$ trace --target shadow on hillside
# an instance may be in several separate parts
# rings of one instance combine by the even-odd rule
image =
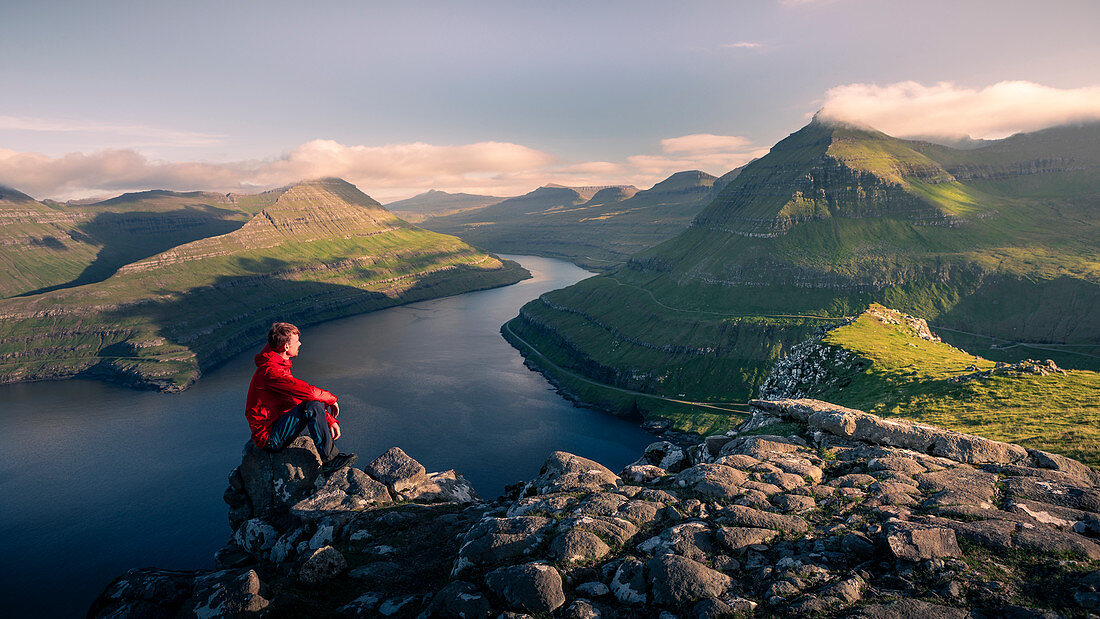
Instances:
[[[183,346],[195,353],[200,368],[205,371],[246,350],[259,349],[263,344],[270,325],[275,322],[291,322],[302,328],[327,321],[412,302],[514,283],[530,275],[517,265],[501,271],[486,271],[470,268],[462,268],[430,274],[421,278],[399,296],[394,297],[344,284],[289,280],[267,275],[219,278],[211,285],[194,289],[171,301],[140,304],[104,315],[104,323],[116,325],[148,325],[127,333],[120,332],[121,339],[106,344],[101,350],[122,356],[139,355],[138,341],[162,337],[170,343]],[[282,261],[267,259],[261,267],[267,270],[278,270],[287,266]]]
[[[93,262],[71,281],[26,292],[15,296],[25,297],[102,281],[110,277],[123,265],[150,257],[189,242],[229,233],[240,228],[244,223],[237,213],[218,209],[184,208],[166,212],[140,211],[120,213],[101,213],[91,220],[79,225],[70,235],[74,241],[103,246]],[[235,214],[237,219],[226,218]]]

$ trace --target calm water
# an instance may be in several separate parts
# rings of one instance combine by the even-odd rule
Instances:
[[[0,386],[0,570],[0,598],[7,616],[80,616],[109,581],[129,568],[148,566],[176,569],[213,568],[212,555],[230,536],[222,493],[249,434],[243,414],[244,396],[264,334],[259,333],[256,349],[228,362],[182,394],[144,393],[84,380]],[[595,459],[616,470],[635,459],[651,438],[632,422],[573,406],[556,394],[542,377],[524,367],[520,356],[497,332],[526,302],[547,291],[569,285],[591,275],[567,262],[512,255],[536,277],[509,287],[420,303],[335,321],[305,330],[294,375],[337,393],[341,401],[342,450],[357,452],[363,464],[396,444],[432,471],[458,469],[489,499],[498,496],[506,484],[534,477],[548,453],[558,448]]]

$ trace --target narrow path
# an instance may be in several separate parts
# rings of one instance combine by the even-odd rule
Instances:
[[[727,406],[737,406],[748,407],[748,402],[702,402],[683,400],[621,388],[594,381],[576,373],[561,367],[549,359],[531,344],[513,332],[508,321],[503,325],[503,329],[511,336],[526,346],[546,363],[558,371],[582,382],[606,389],[626,394],[682,404],[714,409],[724,412],[744,413],[744,411],[723,407]]]
[[[608,275],[607,278],[613,281],[618,285],[637,289],[647,293],[654,303],[664,308],[674,311],[687,313],[706,314],[721,316],[742,317],[796,318],[808,318],[840,322],[848,319],[844,317],[837,317],[823,316],[808,314],[767,314],[759,313],[737,314],[725,312],[718,312],[703,310],[694,310],[679,308],[667,305],[656,298],[650,290],[636,285],[623,283],[613,276]]]

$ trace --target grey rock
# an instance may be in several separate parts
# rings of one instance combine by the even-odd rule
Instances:
[[[487,586],[496,595],[501,598],[513,609],[531,612],[552,612],[565,602],[561,576],[555,568],[542,563],[529,563],[521,565],[500,568],[489,573],[486,577]]]
[[[256,448],[250,440],[245,446],[239,470],[244,491],[252,507],[252,516],[266,520],[273,516],[286,512],[292,506],[313,493],[321,470],[321,460],[311,439],[306,436],[298,436],[287,447],[278,452],[269,452]]]
[[[851,617],[859,619],[966,619],[971,617],[970,613],[964,610],[930,603],[908,598],[885,604],[874,604],[863,607]]]
[[[193,595],[184,605],[186,612],[192,616],[205,617],[234,617],[255,616],[266,609],[270,603],[264,596],[264,586],[255,570],[225,570],[203,574],[195,578]]]
[[[185,601],[192,595],[194,580],[193,572],[162,570],[153,568],[131,569],[110,584],[106,589],[94,602],[88,613],[88,617],[144,617],[173,616],[177,615]]]
[[[715,536],[718,543],[733,552],[741,552],[752,546],[768,543],[778,535],[777,531],[770,529],[746,527],[724,527],[719,528]]]
[[[290,510],[295,517],[304,520],[315,520],[331,515],[364,510],[372,506],[386,505],[393,501],[386,485],[370,477],[362,470],[348,467],[335,472],[326,481],[325,485],[315,493],[292,506]]]
[[[251,555],[258,558],[266,558],[267,554],[275,545],[279,537],[278,531],[270,524],[257,518],[245,521],[234,533],[234,542]]]
[[[939,471],[916,474],[915,478],[921,490],[943,494],[935,497],[937,505],[950,505],[965,504],[988,508],[993,506],[993,501],[996,494],[996,486],[999,480],[996,475],[982,470],[969,467],[958,467]]]
[[[427,478],[425,468],[418,462],[410,457],[398,447],[393,447],[366,466],[364,471],[371,477],[387,486],[392,490],[399,493],[412,489]]]
[[[683,449],[679,446],[667,441],[658,441],[647,446],[641,459],[634,463],[640,465],[653,465],[673,473],[679,472],[690,465],[690,459]]]
[[[576,528],[572,528],[557,536],[551,544],[549,553],[562,565],[567,568],[594,562],[606,556],[610,551],[610,547],[594,533]]]
[[[429,617],[450,617],[483,618],[489,615],[491,608],[489,600],[472,583],[461,581],[452,581],[440,589],[432,598],[426,610]]]
[[[323,546],[312,553],[304,562],[299,571],[299,579],[304,583],[310,585],[317,585],[328,581],[347,569],[347,562],[341,553],[331,546]]]
[[[927,559],[949,557],[961,557],[962,553],[958,546],[954,530],[949,528],[931,527],[907,523],[893,523],[886,538],[891,551],[897,558],[912,561]]]
[[[471,483],[453,469],[442,472],[429,473],[425,479],[412,488],[401,492],[405,500],[420,502],[437,502],[470,503],[479,502],[481,499]]]
[[[672,526],[661,533],[643,542],[637,546],[637,550],[648,555],[655,555],[672,553],[687,557],[697,561],[706,561],[715,551],[712,532],[710,526],[702,522],[689,522]]]
[[[1100,511],[1100,491],[1088,488],[1078,487],[1059,482],[1047,481],[1030,477],[1011,477],[1005,480],[1005,490],[1008,496],[1013,498],[1017,497],[1078,510],[1096,513]]]
[[[741,493],[739,486],[747,481],[747,474],[728,466],[711,463],[703,463],[684,470],[676,476],[676,484],[681,487],[690,488],[703,495],[726,499],[733,499]]]
[[[650,483],[665,476],[669,473],[664,469],[658,466],[647,464],[633,464],[625,467],[620,473],[620,477],[627,482],[636,483]]]
[[[1035,527],[1028,525],[1020,525],[1014,540],[1015,547],[1047,554],[1063,554],[1093,560],[1100,559],[1100,545],[1088,539],[1074,533],[1058,531],[1043,527]]]
[[[777,507],[786,512],[800,512],[809,510],[815,508],[817,504],[813,497],[787,494],[782,494],[771,497],[771,502]]]
[[[580,584],[575,588],[578,594],[590,597],[600,597],[608,594],[610,590],[603,582],[593,581]]]
[[[620,562],[609,585],[611,592],[620,603],[632,605],[646,604],[647,599],[646,576],[645,563],[633,557],[627,557]]]
[[[550,518],[531,516],[519,516],[510,518],[487,518],[479,522],[466,533],[453,570],[452,575],[457,575],[469,566],[498,564],[530,556],[542,545],[553,528],[553,522]]]
[[[648,562],[649,581],[651,585],[655,604],[676,607],[703,599],[719,597],[726,593],[732,584],[730,577],[693,560],[676,555],[662,554],[655,557]]]
[[[615,517],[595,516],[581,516],[564,522],[561,526],[567,526],[577,529],[592,532],[621,546],[626,544],[638,531],[637,526],[627,520]]]
[[[800,533],[806,532],[809,527],[805,520],[797,516],[771,513],[748,507],[737,505],[728,505],[722,512],[721,518],[732,524],[744,527],[762,528],[784,530]]]
[[[1029,449],[1028,452],[1038,467],[1060,471],[1077,478],[1083,485],[1100,486],[1100,471],[1071,458],[1038,450]]]
[[[597,619],[602,616],[600,610],[593,605],[590,601],[583,599],[578,599],[563,611],[561,615],[564,619]]]
[[[540,470],[539,476],[533,483],[539,495],[560,492],[593,491],[615,486],[620,482],[619,477],[602,465],[594,461],[561,451],[555,451],[547,459]]]

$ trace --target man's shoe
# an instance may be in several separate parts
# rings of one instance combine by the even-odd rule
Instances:
[[[322,471],[326,476],[344,468],[349,467],[356,463],[358,458],[356,454],[352,453],[340,453],[322,465]]]

